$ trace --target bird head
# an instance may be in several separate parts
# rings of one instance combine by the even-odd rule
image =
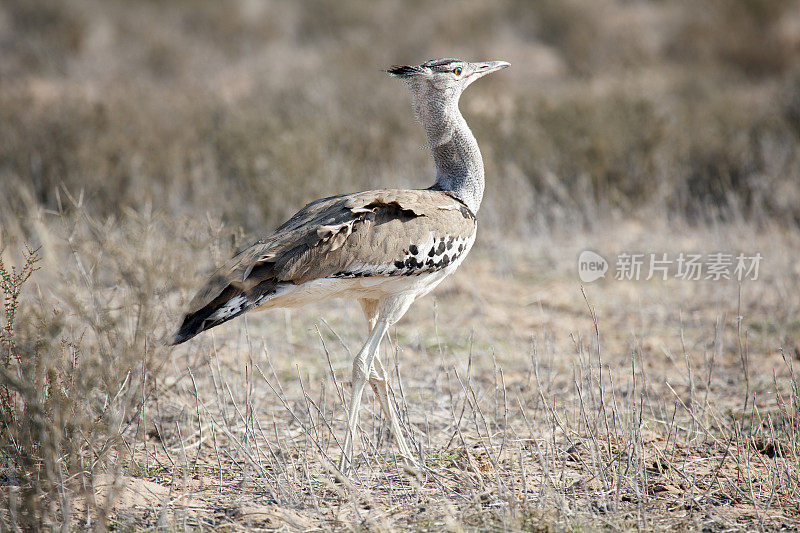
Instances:
[[[393,76],[408,82],[415,95],[420,95],[432,92],[440,93],[439,98],[443,96],[453,97],[457,100],[463,90],[474,81],[492,72],[508,67],[510,63],[503,61],[470,62],[451,58],[444,58],[431,60],[416,66],[400,65],[389,68],[387,72]]]

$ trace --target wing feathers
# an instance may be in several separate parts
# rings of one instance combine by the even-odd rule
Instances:
[[[431,237],[470,237],[475,229],[475,217],[465,205],[445,192],[429,190],[378,190],[322,199],[307,205],[271,234],[238,254],[217,270],[189,304],[189,310],[173,343],[183,342],[200,332],[232,318],[266,301],[278,283],[300,284],[313,279],[332,276],[366,264],[389,264],[406,256],[412,244],[428,241]],[[236,298],[236,305],[229,304]]]

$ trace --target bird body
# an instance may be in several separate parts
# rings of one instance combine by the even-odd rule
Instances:
[[[459,265],[470,249],[475,237],[476,218],[466,205],[446,192],[425,190],[377,190],[323,199],[309,204],[271,234],[238,254],[217,270],[189,305],[189,311],[172,343],[183,342],[195,334],[256,308],[294,307],[329,298],[379,298],[398,293],[426,294]]]
[[[353,364],[353,390],[341,468],[350,465],[353,439],[362,392],[367,380],[372,386],[391,425],[401,454],[413,464],[413,457],[403,437],[389,392],[388,376],[376,354],[387,329],[399,320],[417,298],[426,295],[461,264],[473,245],[476,234],[476,217],[484,190],[484,168],[477,142],[457,107],[461,91],[479,77],[509,65],[504,62],[471,63],[453,59],[440,59],[413,66],[394,67],[387,72],[407,82],[412,92],[414,113],[425,129],[437,171],[435,183],[426,190],[383,189],[325,198],[308,204],[275,231],[239,253],[219,268],[193,299],[171,344],[181,343],[204,331],[254,309],[293,307],[331,298],[358,299],[371,331]]]

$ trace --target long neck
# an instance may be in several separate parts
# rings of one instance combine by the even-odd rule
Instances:
[[[447,101],[435,100],[424,103],[417,101],[415,105],[418,116],[427,133],[429,147],[433,156],[437,171],[435,183],[429,188],[436,190],[449,191],[465,203],[473,213],[477,213],[483,196],[484,188],[484,168],[481,154],[476,140],[458,108],[458,98]]]

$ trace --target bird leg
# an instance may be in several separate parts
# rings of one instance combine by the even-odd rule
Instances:
[[[382,338],[390,326],[386,320],[377,320],[364,345],[353,361],[352,386],[352,394],[349,412],[347,431],[343,452],[339,466],[340,471],[345,472],[352,462],[353,441],[357,427],[359,411],[364,388],[367,382],[375,356],[378,350]]]
[[[407,444],[401,429],[398,416],[390,395],[391,387],[388,374],[384,368],[380,358],[380,354],[376,354],[370,373],[369,381],[380,403],[382,410],[389,421],[391,430],[394,436],[400,454],[409,466],[415,466],[414,456]],[[369,332],[375,327],[379,314],[379,301],[371,299],[358,299],[368,324]],[[402,305],[398,307],[402,310]]]
[[[403,435],[396,409],[391,399],[392,386],[389,382],[389,375],[384,368],[380,358],[380,354],[376,354],[369,376],[369,382],[379,401],[382,409],[387,418],[400,454],[409,466],[415,466],[414,456]],[[357,301],[361,304],[361,309],[364,313],[370,332],[378,320],[380,301],[363,298]],[[406,305],[402,304],[398,308],[401,312]]]
[[[389,395],[390,386],[388,374],[383,366],[378,354],[374,359],[373,367],[371,369],[369,381],[390,424],[391,430],[395,438],[400,454],[409,466],[415,466],[416,462],[412,453],[406,442],[401,429],[395,407]]]

